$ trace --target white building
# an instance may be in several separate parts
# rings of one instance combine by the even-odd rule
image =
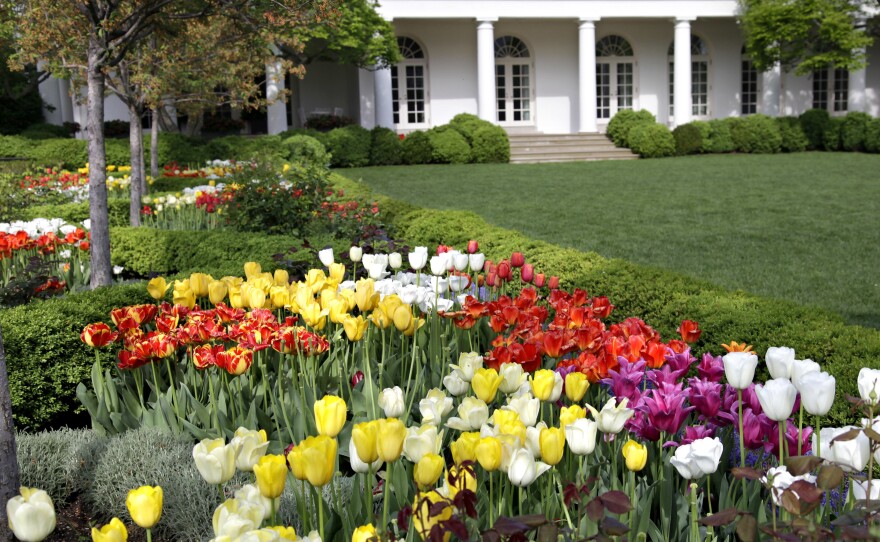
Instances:
[[[286,83],[292,89],[290,101],[268,106],[268,132],[275,133],[300,125],[311,115],[328,113],[349,116],[367,128],[382,124],[402,132],[445,124],[457,113],[473,113],[513,131],[555,134],[603,131],[609,119],[621,108],[647,109],[671,127],[692,121],[756,113],[772,115],[798,115],[811,108],[823,108],[835,115],[857,110],[880,116],[880,55],[877,44],[868,51],[868,68],[855,72],[831,69],[802,77],[776,70],[758,74],[743,53],[743,37],[736,23],[737,2],[732,0],[384,0],[378,12],[395,27],[403,58],[394,68],[374,71],[326,63],[309,64],[305,80],[289,79],[269,84],[269,96]],[[44,100],[57,106],[49,121],[79,120],[76,107],[64,103],[64,81],[44,85]],[[126,118],[125,109],[108,98],[108,118]]]

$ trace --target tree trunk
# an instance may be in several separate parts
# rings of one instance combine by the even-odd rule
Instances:
[[[130,226],[137,227],[141,225],[140,214],[141,209],[144,184],[143,155],[143,134],[140,122],[141,118],[137,106],[133,104],[129,104],[130,130],[130,163],[131,167],[130,176]]]
[[[159,118],[158,109],[154,108],[152,111],[151,132],[151,142],[150,171],[151,176],[155,180],[159,178],[158,149],[158,136]]]
[[[18,494],[20,485],[15,432],[12,415],[11,399],[5,354],[2,342],[2,331],[0,331],[0,541],[13,540],[12,534],[8,528],[8,521],[5,504],[9,499]]]
[[[93,288],[112,284],[112,269],[111,265],[106,177],[106,157],[104,139],[104,99],[105,77],[100,65],[100,52],[96,37],[91,37],[88,50],[88,71],[87,75],[88,93],[87,97],[88,119],[87,133],[88,137],[89,172],[89,201],[91,240],[91,252],[90,256],[91,268],[90,286]]]

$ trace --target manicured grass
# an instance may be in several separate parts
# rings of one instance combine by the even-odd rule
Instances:
[[[880,328],[880,156],[849,153],[801,153],[789,155],[720,155],[637,161],[520,165],[406,166],[351,169],[339,171],[352,179],[362,179],[380,193],[424,207],[472,210],[494,225],[515,229],[533,238],[682,272],[729,288],[821,306],[841,313],[848,322]]]

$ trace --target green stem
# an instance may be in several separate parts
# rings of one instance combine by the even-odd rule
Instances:
[[[785,446],[783,425],[783,421],[778,422],[779,440],[779,464],[781,467],[784,463],[784,444]]]
[[[220,502],[222,503],[226,500],[225,493],[223,489],[223,485],[221,484],[217,484],[218,490],[220,497]]]
[[[322,488],[318,488],[317,495],[318,500],[319,516],[319,532],[323,541],[324,539],[324,520],[323,499],[323,495]],[[274,517],[273,520],[274,523]]]
[[[816,456],[821,458],[821,417],[817,415],[815,418],[816,426],[816,430],[815,435],[817,436],[816,441],[817,446],[816,447]]]
[[[630,470],[629,475],[630,502],[633,509],[629,512],[630,533],[635,533],[635,512],[636,508],[635,493],[635,472]]]
[[[741,468],[745,468],[745,456],[744,437],[743,414],[743,409],[742,390],[737,388],[738,406],[738,417],[740,460],[740,464]],[[745,477],[741,479],[742,492],[743,498],[746,499],[746,482]]]
[[[152,542],[152,540],[151,529],[149,528],[146,529],[147,533],[147,542]]]
[[[383,510],[383,520],[381,528],[383,532],[387,527],[388,523],[389,501],[389,488],[391,476],[391,469],[393,466],[393,464],[389,463],[386,468],[386,477],[384,483]]]
[[[493,481],[494,477],[492,472],[488,472],[489,482],[489,499],[488,503],[489,521],[488,527],[491,528],[493,524],[494,498],[494,486]]]
[[[803,402],[801,402],[799,412],[799,417],[798,440],[798,456],[802,456],[802,442],[803,420],[803,413],[804,411]]]
[[[275,504],[276,499],[272,498],[271,500],[270,498],[271,508],[271,516],[272,526],[277,525],[276,516],[276,502]]]
[[[690,483],[691,496],[690,500],[691,508],[691,542],[701,542],[699,535],[699,529],[697,521],[697,517],[698,513],[697,508],[697,497],[696,495],[697,483]]]

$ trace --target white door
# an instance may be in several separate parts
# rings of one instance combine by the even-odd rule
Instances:
[[[530,64],[510,61],[499,61],[496,65],[496,79],[497,119],[500,125],[526,125],[534,123],[533,108],[532,74]]]
[[[625,109],[634,109],[634,62],[605,62],[599,61],[596,66],[597,104],[597,120],[607,120],[611,118],[619,111]]]

